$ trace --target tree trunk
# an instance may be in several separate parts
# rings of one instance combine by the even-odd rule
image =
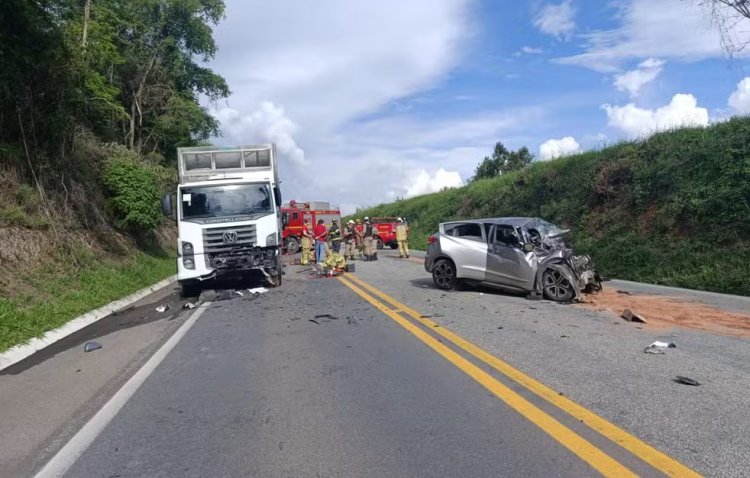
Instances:
[[[82,36],[82,47],[85,49],[87,45],[87,39],[88,27],[90,16],[91,4],[92,0],[85,0],[84,11],[84,18]]]

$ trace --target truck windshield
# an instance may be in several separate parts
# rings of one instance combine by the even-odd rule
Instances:
[[[204,217],[214,217],[253,214],[269,214],[273,212],[271,190],[269,184],[244,184],[242,185],[228,185],[183,187],[180,191],[180,199],[182,207],[182,217],[186,219]]]

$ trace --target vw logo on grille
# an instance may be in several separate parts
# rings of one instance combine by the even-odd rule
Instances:
[[[223,238],[223,242],[228,244],[232,244],[236,243],[238,239],[238,235],[237,231],[233,230],[229,230],[224,232],[222,238]]]

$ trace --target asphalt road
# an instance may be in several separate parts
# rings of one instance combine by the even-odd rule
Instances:
[[[619,322],[608,314],[485,291],[443,292],[435,289],[418,261],[398,260],[381,251],[378,263],[359,263],[349,279],[317,278],[298,266],[288,266],[283,287],[256,296],[227,294],[231,299],[209,303],[193,318],[190,311],[171,317],[172,321],[144,323],[163,338],[146,340],[150,354],[177,330],[160,354],[164,359],[149,370],[150,361],[137,375],[145,379],[107,420],[100,417],[121,396],[113,393],[146,359],[119,359],[99,381],[98,393],[76,394],[58,382],[65,403],[76,403],[89,413],[67,411],[56,414],[52,401],[42,407],[56,425],[25,446],[28,455],[16,450],[13,473],[3,464],[3,449],[14,449],[6,432],[23,433],[24,427],[5,428],[0,446],[0,476],[32,476],[52,455],[69,477],[188,476],[524,476],[689,476],[694,472],[711,476],[743,476],[750,467],[750,417],[746,392],[750,387],[747,341],[686,330],[654,331]],[[51,381],[58,358],[65,362],[81,355],[79,340],[55,356],[22,365],[11,375],[32,391],[29,380]],[[116,349],[144,349],[144,337],[133,329],[117,331]],[[660,336],[678,342],[678,347],[658,356],[643,354],[643,347]],[[0,424],[30,408],[18,399],[0,414]],[[0,392],[18,396],[19,384],[0,376]],[[680,385],[670,379],[686,374],[703,382],[698,388]],[[107,348],[85,355],[107,361]],[[80,456],[71,453],[72,443],[84,443]],[[37,430],[33,417],[25,417],[26,429]]]

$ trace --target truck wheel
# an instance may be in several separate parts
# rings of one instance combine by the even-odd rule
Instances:
[[[299,241],[295,236],[291,236],[287,238],[286,243],[286,249],[289,254],[296,254],[300,249],[300,245]]]
[[[181,291],[181,296],[184,298],[189,298],[198,297],[202,291],[202,287],[200,283],[195,281],[180,281]]]
[[[394,241],[389,244],[390,248],[394,250],[397,249],[398,249],[398,243]]]
[[[377,249],[383,249],[384,247],[383,241],[379,238],[379,237],[375,239],[376,241],[376,245]]]
[[[276,269],[276,273],[274,274],[274,278],[276,282],[276,287],[277,287],[281,286],[282,282],[283,272],[283,261],[280,252],[277,258]]]

